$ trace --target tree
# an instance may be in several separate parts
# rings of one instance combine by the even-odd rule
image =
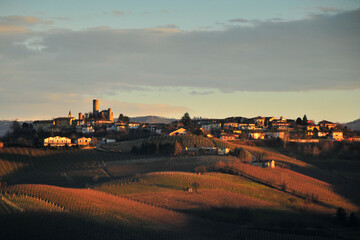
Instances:
[[[302,123],[302,120],[299,116],[296,120],[296,124],[299,125],[303,124]]]
[[[307,125],[308,120],[306,115],[306,113],[303,117],[302,123],[303,125]]]
[[[128,123],[130,121],[129,117],[124,115],[121,113],[118,118],[118,122]]]
[[[177,154],[181,154],[182,150],[182,146],[181,145],[177,140],[174,147],[174,156],[179,155]]]
[[[193,125],[192,121],[191,120],[190,116],[188,112],[186,112],[181,119],[181,121],[184,125],[186,127],[192,127]]]
[[[21,127],[20,123],[16,120],[12,122],[11,128],[12,132],[16,134],[17,133],[18,133],[21,128]]]

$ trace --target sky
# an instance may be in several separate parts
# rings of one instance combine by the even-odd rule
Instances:
[[[150,115],[179,118],[187,111],[193,117],[212,118],[269,116],[295,118],[305,115],[316,122],[324,119],[344,123],[360,118],[360,0],[314,0],[232,1],[198,0],[168,1],[100,1],[0,0],[0,119],[32,120],[66,116],[70,109],[76,117],[78,112],[91,112],[93,99],[100,99],[100,109],[112,108],[116,117],[121,113],[131,117]]]

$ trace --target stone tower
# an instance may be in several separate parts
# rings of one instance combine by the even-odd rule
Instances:
[[[99,111],[99,100],[98,99],[94,99],[93,102],[93,114],[96,115]]]

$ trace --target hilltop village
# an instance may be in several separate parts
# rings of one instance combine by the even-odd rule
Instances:
[[[79,113],[77,118],[74,117],[70,110],[67,117],[59,117],[49,120],[38,120],[29,124],[25,123],[21,126],[18,126],[20,132],[31,132],[36,135],[32,140],[24,139],[21,143],[21,139],[9,140],[9,144],[13,143],[23,145],[47,147],[79,146],[84,147],[133,139],[144,138],[156,135],[165,135],[169,136],[190,134],[199,135],[210,138],[217,138],[224,141],[240,140],[247,141],[255,141],[281,139],[285,141],[303,143],[314,143],[325,140],[328,141],[360,141],[359,134],[338,124],[324,120],[316,124],[304,115],[303,118],[291,119],[271,117],[264,117],[260,116],[252,118],[240,117],[233,117],[222,119],[191,119],[187,112],[180,120],[167,124],[160,123],[153,124],[129,121],[129,118],[121,114],[115,122],[111,107],[110,109],[99,111],[99,99],[93,99],[93,111],[85,114]]]

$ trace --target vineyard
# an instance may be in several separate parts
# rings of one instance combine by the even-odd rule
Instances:
[[[176,136],[158,136],[152,137],[145,139],[134,140],[116,143],[104,144],[101,147],[106,150],[117,152],[130,152],[132,147],[135,146],[139,147],[143,144],[154,144],[158,145],[171,144],[179,143],[182,148],[191,148],[198,147],[196,148],[205,147],[210,147],[227,148],[234,149],[235,147],[234,145],[214,138],[215,139],[206,138],[202,136],[192,135],[180,135]]]
[[[238,161],[226,165],[224,169],[226,171],[230,170],[236,173],[257,181],[277,188],[290,193],[295,194],[313,201],[320,202],[333,207],[334,208],[342,207],[351,211],[358,211],[358,207],[351,203],[350,201],[335,193],[333,187],[327,183],[284,168],[262,168],[260,167],[242,163]]]
[[[353,212],[358,213],[359,209],[357,205],[339,193],[338,188],[327,181],[303,173],[306,172],[320,172],[311,165],[266,148],[239,145],[235,143],[195,136],[162,136],[136,142],[140,144],[145,142],[157,145],[179,143],[183,147],[226,147],[235,150],[240,148],[246,150],[246,160],[233,156],[201,155],[187,155],[181,154],[176,156],[156,155],[141,155],[125,153],[111,149],[107,151],[76,149],[55,150],[28,148],[0,148],[0,177],[3,181],[0,189],[0,223],[13,229],[18,221],[26,221],[25,225],[42,232],[40,226],[47,226],[53,231],[60,225],[72,230],[77,237],[86,236],[90,239],[231,239],[235,237],[251,239],[326,239],[330,230],[335,226],[332,217],[340,206],[348,213]],[[262,168],[248,164],[255,159],[276,160],[276,168]],[[315,234],[307,229],[317,229]],[[201,173],[197,173],[198,169],[202,169]],[[54,219],[48,223],[46,219]],[[85,232],[84,228],[92,228]],[[6,222],[1,216],[6,216]]]
[[[119,177],[125,177],[132,176],[139,173],[145,173],[161,171],[181,171],[194,172],[197,166],[204,166],[209,169],[213,169],[217,162],[222,161],[226,162],[235,160],[235,157],[227,156],[177,156],[175,157],[169,157],[147,158],[143,158],[135,159],[128,161],[114,161],[105,163],[106,168],[112,176]]]

